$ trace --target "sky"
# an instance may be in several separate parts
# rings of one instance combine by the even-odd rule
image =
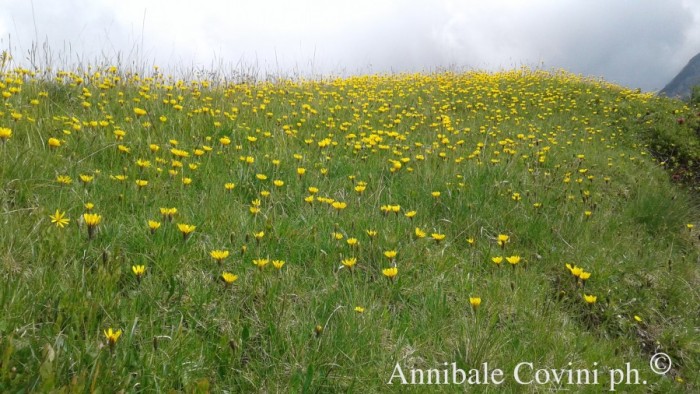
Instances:
[[[151,69],[155,64],[167,73],[188,75],[192,70],[213,71],[229,75],[250,74],[260,77],[271,76],[306,77],[398,72],[431,72],[445,69],[494,71],[523,67],[565,70],[648,91],[661,90],[700,49],[700,0],[690,0],[309,0],[0,0],[0,50],[10,50],[16,65],[31,65],[31,57],[41,67],[67,68],[87,64],[117,64]]]

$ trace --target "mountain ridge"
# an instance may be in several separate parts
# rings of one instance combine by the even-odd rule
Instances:
[[[690,98],[692,93],[693,87],[700,84],[700,52],[691,58],[684,68],[659,92],[659,95],[664,95],[671,98],[678,98],[686,100]]]

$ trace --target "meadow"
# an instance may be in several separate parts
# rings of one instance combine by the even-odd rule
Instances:
[[[477,71],[250,82],[172,78],[154,69],[145,76],[110,66],[72,71],[14,69],[4,64],[0,74],[0,221],[0,301],[0,389],[9,392],[373,392],[550,391],[599,392],[608,388],[611,369],[637,369],[639,378],[616,386],[623,392],[691,392],[700,389],[700,279],[696,198],[692,187],[672,182],[673,177],[688,177],[697,140],[697,108],[562,71],[520,69],[491,73]],[[466,371],[487,365],[505,372],[503,383],[404,385],[395,376],[397,363],[405,372],[442,368],[451,363]],[[533,365],[520,376],[534,381],[536,370],[599,370],[599,384],[544,381],[517,382],[512,373],[524,361]],[[650,358],[659,351],[669,355],[673,365],[661,376],[650,369]]]

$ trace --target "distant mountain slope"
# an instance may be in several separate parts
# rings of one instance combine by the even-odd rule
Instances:
[[[659,94],[669,97],[685,99],[690,98],[693,86],[700,85],[700,53],[693,57],[677,76],[660,91]]]

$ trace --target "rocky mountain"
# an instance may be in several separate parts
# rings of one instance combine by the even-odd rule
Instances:
[[[665,86],[659,93],[668,97],[679,98],[686,100],[690,98],[693,87],[700,84],[700,53],[692,58],[688,63],[672,81]]]

